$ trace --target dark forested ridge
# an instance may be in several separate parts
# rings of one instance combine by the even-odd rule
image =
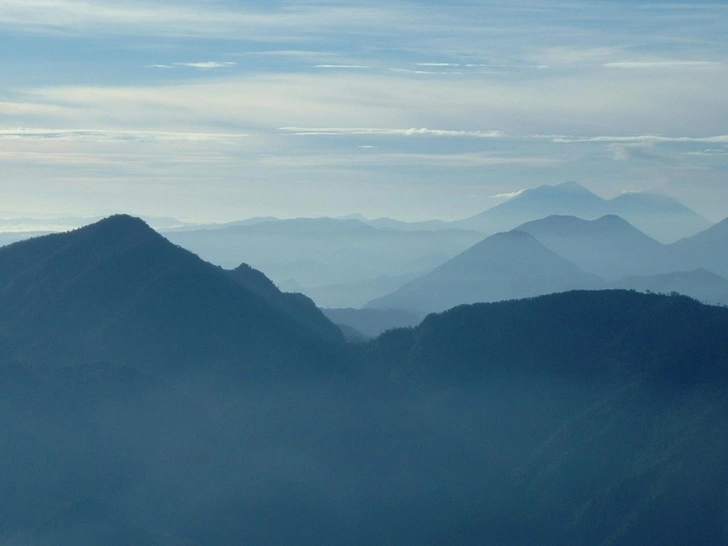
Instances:
[[[522,300],[462,306],[428,317],[416,327],[390,331],[367,343],[347,345],[335,327],[305,297],[282,294],[264,275],[246,266],[226,272],[167,242],[139,220],[120,215],[73,232],[34,239],[0,249],[0,545],[123,545],[434,544],[719,545],[728,539],[728,309],[703,305],[689,298],[623,291],[574,291]]]
[[[318,360],[321,345],[343,342],[343,338],[312,303],[280,292],[254,279],[255,273],[229,272],[200,260],[197,256],[170,243],[139,219],[119,215],[71,232],[51,235],[17,243],[0,249],[0,330],[12,356],[46,363],[73,364],[97,360],[107,360],[154,368],[184,366],[205,360],[238,367],[252,355],[282,363]]]

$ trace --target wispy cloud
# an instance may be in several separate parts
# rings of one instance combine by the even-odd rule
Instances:
[[[712,148],[707,149],[692,151],[687,152],[687,155],[700,156],[706,156],[710,157],[713,156],[717,156],[721,157],[724,156],[728,156],[728,149]]]
[[[390,68],[389,70],[396,73],[408,74],[423,75],[460,75],[463,73],[460,71],[443,71],[423,70],[419,70],[403,68]]]
[[[507,200],[518,196],[527,191],[527,187],[513,192],[501,193],[490,196],[491,199]]]
[[[691,68],[704,69],[719,68],[725,66],[723,63],[711,61],[693,61],[671,60],[665,60],[661,61],[623,61],[603,63],[602,66],[609,68],[628,69],[660,69],[683,68]]]
[[[386,167],[401,166],[421,168],[426,166],[461,169],[484,168],[490,167],[494,168],[514,166],[544,168],[560,164],[561,160],[552,157],[538,156],[523,156],[495,155],[483,153],[421,153],[379,152],[375,150],[368,150],[374,153],[342,154],[312,154],[275,156],[267,155],[258,157],[257,162],[270,166],[297,168],[345,168]]]
[[[282,127],[278,129],[283,132],[301,136],[323,135],[348,136],[356,135],[377,136],[427,136],[450,137],[493,138],[498,138],[504,136],[501,131],[490,131],[448,130],[438,129],[416,128],[399,129],[397,128],[314,128],[292,127]]]
[[[599,136],[585,137],[558,135],[538,135],[534,138],[542,138],[547,139],[555,143],[662,143],[688,143],[692,142],[699,143],[728,143],[728,135],[722,135],[699,137],[678,136],[678,137],[651,135],[619,136]]]
[[[200,69],[206,70],[211,69],[225,68],[229,68],[234,66],[238,63],[227,61],[228,62],[212,61],[202,61],[200,62],[182,62],[174,63],[175,66],[179,66]]]
[[[357,65],[335,64],[319,64],[314,66],[314,68],[333,69],[368,69],[372,67],[363,65]]]
[[[112,35],[201,37],[266,41],[326,33],[344,33],[358,24],[358,30],[379,33],[382,27],[394,24],[400,28],[411,25],[414,16],[403,7],[379,5],[348,5],[344,4],[320,5],[315,3],[287,4],[270,8],[243,6],[237,3],[209,2],[202,0],[184,0],[172,3],[160,0],[132,0],[121,2],[110,0],[3,0],[0,12],[0,27],[21,29],[25,31],[99,36]]]
[[[123,142],[127,141],[146,142],[165,142],[176,141],[199,142],[216,142],[233,141],[250,135],[242,133],[214,133],[147,131],[71,129],[25,128],[13,128],[11,129],[0,129],[0,140],[51,141],[98,142]]]

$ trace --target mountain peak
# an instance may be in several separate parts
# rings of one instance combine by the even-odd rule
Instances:
[[[149,234],[157,234],[145,221],[140,218],[126,214],[116,214],[105,218],[97,222],[78,229],[83,230],[103,232],[107,234],[134,234],[138,235]]]
[[[591,194],[592,192],[580,184],[574,181],[567,181],[551,187],[555,188],[553,189],[558,189],[564,191],[574,192],[585,193]]]

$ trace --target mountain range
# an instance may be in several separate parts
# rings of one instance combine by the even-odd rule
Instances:
[[[459,227],[478,230],[484,233],[493,233],[512,229],[523,223],[554,215],[575,216],[584,219],[594,219],[607,215],[618,215],[648,235],[664,243],[670,242],[693,235],[710,227],[712,223],[676,200],[664,194],[645,192],[628,192],[611,199],[604,199],[575,182],[566,182],[555,186],[545,185],[524,191],[505,202],[470,218],[454,223]]]
[[[644,192],[625,193],[606,200],[573,181],[553,186],[545,185],[521,192],[505,202],[468,219],[453,221],[430,220],[417,222],[405,222],[389,218],[368,219],[358,214],[335,218],[303,218],[284,220],[271,217],[256,217],[241,221],[213,224],[186,224],[173,218],[151,218],[151,223],[167,238],[214,264],[230,269],[244,262],[264,272],[281,288],[303,293],[325,308],[356,308],[396,290],[418,277],[431,271],[489,235],[518,228],[528,232],[539,230],[539,241],[589,272],[603,276],[607,281],[619,281],[622,275],[651,275],[685,270],[672,256],[666,264],[653,243],[643,240],[637,247],[635,237],[625,233],[621,236],[633,251],[628,261],[612,260],[608,256],[628,255],[627,246],[621,251],[614,249],[621,237],[610,233],[611,240],[594,240],[595,247],[589,252],[589,239],[574,226],[575,235],[560,234],[561,227],[539,225],[548,216],[570,216],[587,220],[618,216],[653,239],[665,243],[692,236],[710,227],[711,223],[681,203],[663,194]],[[691,264],[727,276],[728,265],[714,257],[706,261],[686,260]],[[6,225],[13,229],[21,227],[36,229],[47,224],[47,220],[17,219]],[[2,233],[0,245],[26,238],[34,234]],[[59,219],[59,225],[79,225],[81,218]],[[568,253],[580,244],[581,261]],[[558,242],[559,237],[570,237],[569,241]],[[582,237],[582,242],[577,244],[575,236]],[[593,225],[593,236],[600,236]]]
[[[374,299],[366,304],[367,308],[401,309],[422,313],[445,310],[458,304],[521,298],[580,288],[624,288],[662,292],[679,292],[713,304],[728,302],[728,263],[722,250],[728,243],[728,221],[721,222],[692,237],[667,245],[652,239],[618,216],[608,215],[592,221],[569,216],[552,216],[523,224],[515,230],[498,234],[485,239],[432,271],[410,281],[388,295]],[[560,269],[553,268],[558,261]]]
[[[316,296],[318,305],[329,307],[357,306],[392,289],[391,283],[378,287],[376,280],[383,277],[390,279],[405,278],[402,283],[440,264],[482,238],[478,232],[458,229],[404,231],[373,227],[357,219],[302,218],[290,220],[265,220],[211,229],[163,231],[164,235],[174,242],[196,253],[207,260],[227,268],[235,267],[243,261],[263,271],[278,285],[292,287],[311,296]]]
[[[598,288],[602,282],[600,278],[585,272],[547,248],[532,236],[522,231],[514,230],[489,237],[430,272],[408,283],[388,296],[371,301],[366,307],[385,309],[393,308],[422,313],[445,310],[460,304],[528,297],[548,293],[580,288]]]
[[[117,215],[72,232],[35,238],[0,248],[0,506],[0,543],[67,546],[82,544],[172,546],[371,544],[651,544],[712,546],[725,543],[728,508],[728,309],[703,305],[687,297],[614,290],[574,291],[499,303],[464,305],[426,318],[415,327],[393,329],[365,343],[346,343],[338,329],[304,296],[283,294],[260,272],[245,264],[229,270],[210,264],[163,238],[139,219]],[[507,266],[529,267],[533,256],[553,283],[570,276],[588,282],[593,278],[524,232],[514,231],[484,240],[479,248],[507,259],[499,283],[507,276]],[[456,261],[483,264],[482,256],[465,254]],[[513,247],[528,251],[519,259],[511,255]]]

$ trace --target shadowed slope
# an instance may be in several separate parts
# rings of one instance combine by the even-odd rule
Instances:
[[[240,367],[276,366],[295,359],[312,362],[317,360],[316,352],[331,339],[322,338],[316,328],[308,328],[231,278],[227,272],[170,243],[139,219],[119,215],[71,232],[46,236],[0,248],[0,330],[14,357],[42,362],[76,363],[96,359],[106,359],[160,369],[206,362],[233,364]]]

